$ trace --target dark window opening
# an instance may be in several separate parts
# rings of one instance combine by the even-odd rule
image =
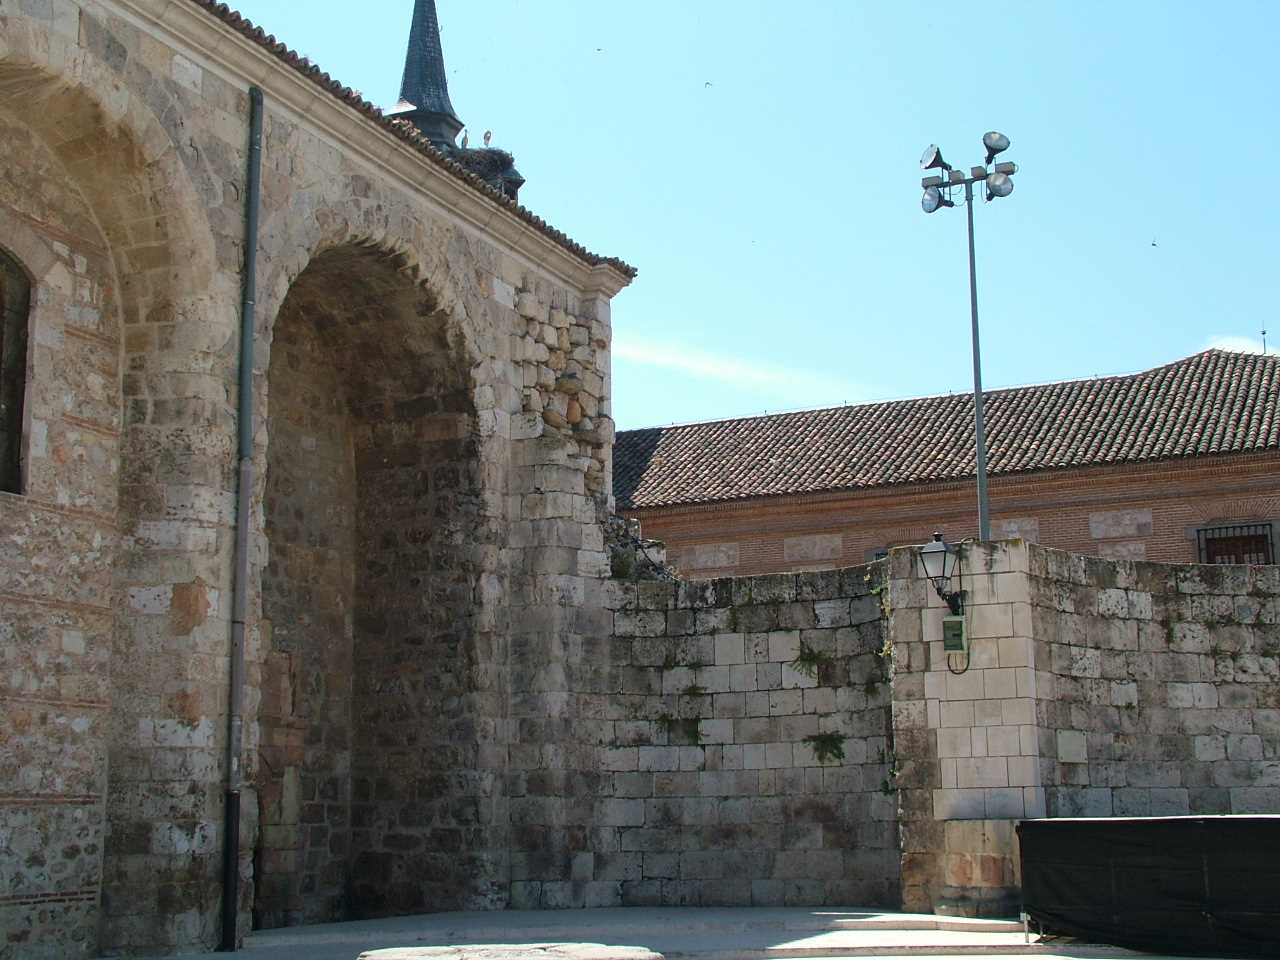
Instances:
[[[30,282],[17,262],[0,249],[0,491],[20,494],[22,483],[22,458],[23,412],[26,384],[28,328],[28,314],[30,302]]]
[[[1197,530],[1200,563],[1212,564],[1269,564],[1274,563],[1272,523],[1229,526]]]

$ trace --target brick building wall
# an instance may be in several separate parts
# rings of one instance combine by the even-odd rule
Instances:
[[[1196,530],[1228,524],[1274,522],[1273,531],[1280,531],[1280,455],[1269,452],[995,477],[989,485],[993,538],[1014,537],[1073,552],[1110,558],[1185,563],[1198,562]],[[973,482],[917,485],[631,510],[626,515],[640,519],[645,536],[666,542],[670,562],[686,576],[722,576],[833,568],[867,561],[891,546],[925,542],[939,529],[951,543],[977,535],[976,496]]]

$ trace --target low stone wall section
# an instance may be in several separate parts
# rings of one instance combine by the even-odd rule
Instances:
[[[1033,623],[1041,765],[1050,816],[1142,816],[1275,813],[1280,810],[1280,567],[1177,565],[1099,560],[1033,546],[1029,552],[1029,581]]]
[[[899,863],[895,796],[890,779],[890,663],[882,655],[885,637],[879,593],[883,563],[837,571],[704,581],[623,583],[612,594],[614,629],[603,685],[608,702],[599,796],[590,819],[592,847],[567,859],[560,876],[550,876],[537,854],[515,855],[511,906],[897,904]],[[545,813],[546,797],[512,797],[512,825]]]

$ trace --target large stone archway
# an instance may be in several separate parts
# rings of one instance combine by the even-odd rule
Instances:
[[[371,246],[350,243],[318,254],[292,284],[275,321],[268,374],[267,463],[264,502],[269,561],[262,577],[263,665],[258,765],[260,828],[255,857],[255,925],[274,926],[425,909],[444,896],[465,841],[456,819],[477,824],[440,785],[459,770],[474,769],[477,729],[475,622],[484,539],[482,481],[470,366],[447,314],[396,254]]]

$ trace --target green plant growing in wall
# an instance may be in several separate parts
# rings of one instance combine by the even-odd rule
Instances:
[[[831,655],[814,649],[802,640],[799,647],[799,652],[792,666],[796,671],[812,679],[817,679],[819,671],[822,666],[833,662]]]
[[[880,648],[875,651],[877,657],[880,659],[882,668],[887,672],[889,667],[892,663],[894,655],[894,643],[886,623],[881,626],[883,639]]]
[[[694,683],[687,686],[681,693],[682,696],[689,697],[699,697],[704,696],[708,693],[708,689],[696,683]]]
[[[819,764],[834,763],[842,762],[845,758],[844,743],[847,738],[837,733],[830,732],[810,735],[804,738],[804,742],[811,744],[815,757]]]
[[[878,598],[882,617],[887,619],[892,611],[890,606],[888,584],[879,571],[875,570],[867,574],[863,581],[871,585],[868,590],[869,594]]]
[[[900,772],[897,764],[896,757],[890,757],[887,772],[887,777],[881,783],[881,792],[885,794],[891,794],[896,787],[896,781]],[[883,757],[883,751],[881,755]]]

